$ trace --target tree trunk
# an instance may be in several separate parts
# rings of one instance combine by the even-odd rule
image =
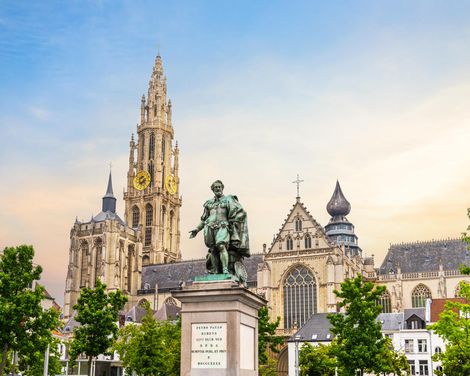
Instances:
[[[4,375],[3,374],[6,363],[7,357],[8,344],[6,343],[5,343],[3,348],[1,361],[0,368],[0,376]]]
[[[89,356],[88,359],[88,376],[91,376],[92,359],[92,356]]]

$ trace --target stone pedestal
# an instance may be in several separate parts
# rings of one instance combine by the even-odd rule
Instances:
[[[180,376],[251,376],[258,375],[258,309],[267,304],[265,300],[247,289],[240,286],[232,280],[214,281],[196,282],[177,291],[172,291],[172,296],[182,303],[181,317],[182,323],[181,368]]]

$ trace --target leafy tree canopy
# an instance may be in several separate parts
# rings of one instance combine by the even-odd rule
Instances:
[[[314,346],[307,342],[303,344],[299,353],[299,360],[300,376],[335,376],[336,360],[331,351],[331,345],[322,345]]]
[[[79,354],[86,354],[89,364],[88,371],[90,374],[92,357],[96,357],[100,354],[109,354],[112,345],[117,337],[118,329],[117,324],[119,312],[124,306],[127,300],[120,290],[114,292],[106,293],[106,285],[97,280],[95,288],[82,288],[77,304],[72,307],[78,312],[75,320],[81,324],[79,327],[74,328],[73,337],[70,347],[70,358],[72,362],[77,358]]]
[[[459,286],[459,294],[463,301],[447,301],[438,321],[434,324],[429,326],[428,329],[433,330],[445,340],[446,346],[445,352],[433,355],[434,360],[442,362],[442,371],[436,371],[436,375],[440,376],[445,375],[463,375],[467,376],[470,375],[470,284],[462,280]],[[470,245],[470,236],[466,233],[462,233],[462,240],[466,242]],[[462,266],[461,271],[465,274],[470,274],[470,266]],[[470,208],[468,214],[470,219]],[[467,229],[470,230],[470,225]]]
[[[40,304],[45,297],[45,289],[35,282],[39,280],[42,270],[40,266],[33,265],[34,250],[32,246],[23,245],[16,247],[6,247],[0,257],[0,346],[1,350],[0,376],[4,372],[8,354],[10,350],[18,353],[20,357],[25,355],[26,362],[29,354],[36,352],[44,354],[48,344],[52,344],[52,330],[59,327],[58,312],[54,309],[44,310]],[[27,367],[32,363],[26,363]]]
[[[158,321],[153,317],[153,313],[148,303],[145,305],[146,313],[142,320],[142,324],[129,324],[119,330],[119,338],[113,347],[118,353],[123,364],[129,374],[134,372],[138,375],[155,376],[165,375],[170,376],[179,376],[180,368],[181,326],[180,319],[175,323],[168,321]]]
[[[377,319],[382,307],[376,303],[386,288],[379,286],[375,286],[372,282],[364,281],[362,275],[358,275],[355,279],[346,279],[341,285],[341,290],[334,293],[341,299],[339,306],[344,309],[344,313],[331,314],[327,315],[332,325],[331,332],[337,336],[331,346],[331,353],[336,356],[339,374],[348,376],[356,375],[357,370],[361,372],[376,373],[384,372],[385,368],[389,368],[383,361],[385,354],[391,355],[388,357],[393,360],[392,353],[393,349],[389,348],[387,340],[382,336],[380,323]]]
[[[280,321],[280,317],[277,317],[276,321],[270,322],[268,309],[266,306],[261,308],[258,312],[258,348],[259,364],[263,365],[267,364],[268,360],[268,354],[267,350],[269,349],[275,353],[279,353],[279,346],[284,343],[284,337],[275,335],[276,329],[278,328]]]

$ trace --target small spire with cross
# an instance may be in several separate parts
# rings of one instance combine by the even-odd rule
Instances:
[[[300,183],[304,182],[304,180],[300,180],[299,174],[297,174],[297,179],[291,183],[295,183],[297,186],[297,195],[296,199],[299,200],[300,200]]]

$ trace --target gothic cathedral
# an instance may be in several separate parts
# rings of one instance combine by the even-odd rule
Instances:
[[[116,199],[113,192],[112,179],[110,172],[106,193],[102,200],[101,212],[86,222],[75,221],[70,233],[70,246],[64,305],[64,318],[72,316],[73,306],[78,300],[81,287],[95,287],[97,279],[106,284],[108,290],[120,289],[129,295],[129,304],[134,304],[133,300],[141,284],[142,265],[169,263],[181,260],[179,223],[181,202],[179,194],[178,160],[179,154],[178,145],[173,146],[174,133],[171,114],[171,101],[167,99],[167,87],[161,58],[158,54],[150,80],[147,96],[142,96],[140,122],[137,126],[137,143],[132,135],[130,143],[129,168],[127,178],[127,189],[124,194],[125,206],[125,221],[120,218],[116,212]]]

